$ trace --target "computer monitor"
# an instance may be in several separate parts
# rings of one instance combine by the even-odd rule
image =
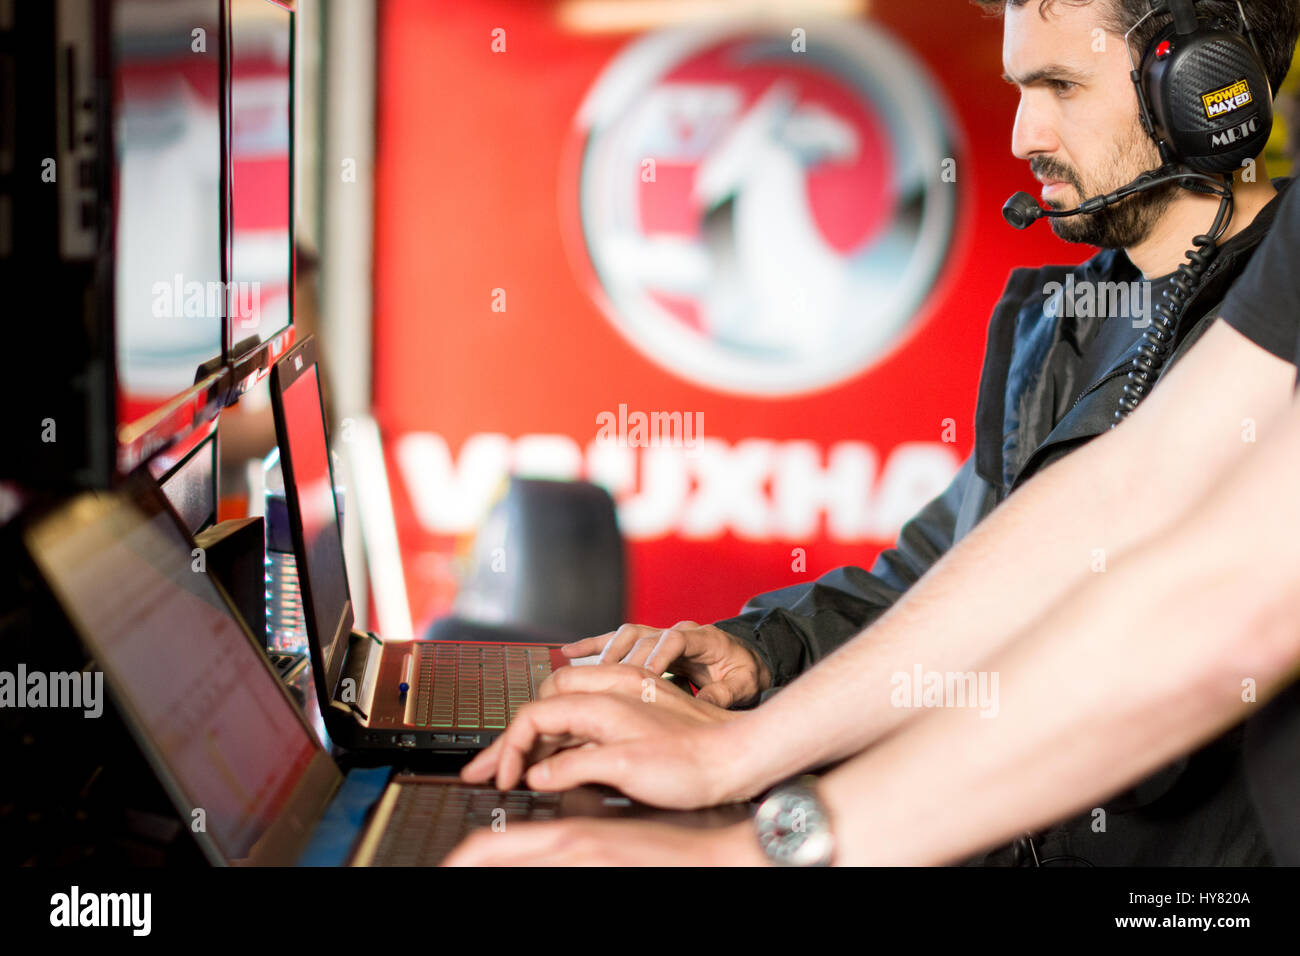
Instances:
[[[320,745],[223,592],[195,562],[193,544],[146,473],[136,473],[121,492],[91,492],[78,497],[28,530],[27,543],[33,558],[82,639],[122,715],[186,824],[212,863],[293,863],[339,781],[338,768]]]
[[[275,358],[287,343],[293,316],[293,229],[294,17],[292,0],[230,0],[230,61],[229,65],[231,201],[231,297],[226,346],[231,359],[239,360],[269,341]]]
[[[22,240],[0,244],[0,284],[9,292],[15,321],[7,327],[6,351],[17,365],[0,380],[1,403],[17,427],[0,463],[0,477],[45,489],[109,486],[177,436],[213,418],[228,390],[219,364],[224,357],[225,227],[225,0],[62,0],[58,3],[7,3],[0,24],[10,91],[21,90],[22,109],[1,111],[7,131],[0,155],[0,207],[9,223],[0,232]],[[30,169],[42,170],[46,188],[31,188]],[[219,365],[200,378],[195,370],[213,358]]]
[[[133,433],[126,427],[149,418],[193,386],[199,365],[222,355],[225,300],[223,249],[224,171],[222,161],[224,94],[222,67],[222,3],[218,0],[113,0],[110,20],[112,121],[114,149],[114,259],[113,263],[118,435]]]

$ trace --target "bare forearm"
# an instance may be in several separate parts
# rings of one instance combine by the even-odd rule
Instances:
[[[955,860],[1092,805],[1251,714],[1259,704],[1243,701],[1244,682],[1253,681],[1259,702],[1300,673],[1300,544],[1293,530],[1300,525],[1300,496],[1295,495],[1295,475],[1300,473],[1300,405],[1296,406],[1282,440],[1237,471],[1226,487],[1195,508],[1180,532],[1142,549],[1074,595],[986,666],[1000,677],[1000,706],[992,719],[974,710],[940,710],[917,721],[826,777],[822,785],[847,863],[935,863]]]
[[[1121,586],[1091,588],[1067,610],[1078,623],[1063,628],[1056,618],[1032,640],[1017,646],[988,667],[1001,676],[998,716],[987,720],[972,710],[942,710],[918,720],[824,779],[824,793],[848,864],[932,864],[952,861],[1092,806],[1253,712],[1241,698],[1245,678],[1257,681],[1261,700],[1287,673],[1280,658],[1256,655],[1249,648],[1250,640],[1268,628],[1279,641],[1295,639],[1297,602],[1287,620],[1268,610],[1243,629],[1235,607],[1237,595],[1220,579],[1194,581],[1169,594],[1157,611],[1167,619],[1160,639],[1146,641],[1131,609],[1151,599],[1150,584],[1162,570],[1153,562],[1133,565],[1133,578]],[[1114,608],[1104,618],[1094,613],[1098,600]],[[1222,642],[1238,651],[1226,656]]]
[[[952,550],[876,624],[744,719],[746,729],[764,741],[762,784],[853,754],[916,716],[916,677],[967,670],[996,650],[1092,572],[1093,560],[1112,562],[1144,532],[1146,524],[1170,519],[1177,510],[1172,497],[1157,502],[1126,496],[1118,480],[1125,476],[1112,469],[1107,480],[1096,481],[1090,459],[1107,460],[1099,438],[1094,456],[1090,447],[1033,480]]]
[[[1287,402],[1287,365],[1269,357],[1268,376],[1230,375],[1213,395],[1184,387],[1177,409],[1157,392],[1138,414],[1146,416],[1101,437],[1030,481],[946,556],[876,624],[766,704],[734,724],[736,737],[763,743],[745,770],[745,789],[753,789],[812,766],[848,756],[904,723],[917,712],[897,702],[911,675],[963,671],[995,651],[1069,591],[1171,522],[1214,483],[1225,467],[1245,455],[1251,444],[1243,439],[1243,422],[1250,419],[1262,433]],[[1206,334],[1207,342],[1236,333],[1226,329]],[[1213,360],[1213,353],[1201,353],[1201,367]]]

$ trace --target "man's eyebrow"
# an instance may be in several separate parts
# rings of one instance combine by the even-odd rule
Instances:
[[[1088,78],[1088,74],[1082,73],[1061,65],[1050,65],[1030,72],[1023,77],[1016,78],[1004,72],[1002,76],[1003,80],[1009,84],[1025,87],[1030,87],[1053,81],[1064,81],[1078,84]]]

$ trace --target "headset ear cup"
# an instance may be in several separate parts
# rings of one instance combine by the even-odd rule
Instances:
[[[1208,173],[1233,172],[1261,152],[1272,128],[1272,107],[1267,74],[1253,46],[1244,35],[1217,22],[1203,22],[1195,34],[1177,36],[1171,23],[1157,34],[1143,57],[1141,73],[1157,141],[1168,145],[1171,157],[1195,170]],[[1156,54],[1168,40],[1163,57]]]

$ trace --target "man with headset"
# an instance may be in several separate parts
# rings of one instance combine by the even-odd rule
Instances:
[[[1017,270],[993,316],[976,419],[976,450],[948,491],[920,513],[872,570],[839,569],[810,584],[758,597],[741,617],[711,627],[627,628],[574,646],[574,655],[600,649],[625,665],[559,671],[550,690],[562,692],[525,710],[501,741],[466,768],[466,778],[514,782],[526,758],[538,761],[527,783],[549,789],[589,780],[608,782],[651,802],[680,807],[751,795],[800,770],[841,760],[892,733],[915,711],[893,699],[898,674],[963,672],[989,657],[1075,587],[1174,520],[1275,425],[1289,389],[1287,365],[1213,317],[1277,212],[1272,187],[1255,159],[1270,126],[1269,93],[1285,76],[1300,25],[1294,0],[1255,0],[1242,5],[1254,38],[1242,36],[1236,3],[1182,0],[1154,17],[1138,0],[1013,0],[1005,10],[1004,67],[1021,92],[1012,148],[1046,187],[1042,197],[1059,213],[1097,196],[1078,217],[1053,219],[1061,237],[1104,247],[1101,253],[1074,269]],[[1122,801],[1097,862],[1256,863],[1270,858],[1245,792],[1235,732],[1145,781]],[[1062,316],[1058,293],[1068,272],[1079,284],[1169,276],[1200,233],[1218,242],[1217,255],[1197,257],[1187,281],[1165,278],[1177,315],[1155,316],[1149,330],[1134,315],[1095,322]],[[1237,167],[1232,220],[1224,227],[1225,201],[1155,177],[1138,177],[1173,160],[1219,174]],[[686,697],[646,675],[671,667],[702,687],[701,698],[725,705],[751,702],[767,687],[780,686],[842,644],[844,648],[758,709],[739,717]],[[1148,391],[1162,368],[1173,370],[1135,420],[1109,433],[1115,410]],[[1091,827],[1082,817],[1058,834],[1061,843]],[[1130,80],[1130,50],[1141,57],[1137,94]],[[557,746],[602,743],[548,758]],[[1009,218],[1025,219],[1026,205],[1012,202]],[[1143,189],[1115,203],[1125,184]],[[1145,371],[1129,379],[1134,358]]]
[[[461,846],[451,863],[764,863],[775,857],[791,863],[917,864],[949,862],[1086,807],[1091,831],[1055,848],[1034,834],[1022,836],[1015,848],[1039,864],[1084,862],[1111,839],[1113,793],[1243,719],[1248,782],[1277,863],[1300,864],[1300,489],[1300,269],[1300,191],[1289,191],[1271,234],[1223,305],[1218,334],[1242,337],[1258,371],[1275,384],[1295,385],[1297,399],[1282,406],[1258,449],[1224,466],[1181,517],[1119,557],[1107,573],[1092,576],[982,665],[1002,677],[1003,695],[996,721],[954,707],[927,713],[820,779],[778,789],[762,803],[756,823],[702,834],[661,826],[576,822],[558,826],[516,827],[508,840],[486,832]],[[1124,428],[1147,434],[1177,417],[1170,398],[1176,387],[1213,379],[1193,364],[1200,347]],[[600,724],[618,698],[597,698],[593,708],[571,694],[569,713],[536,718],[538,728],[601,740]],[[618,781],[631,792],[653,788],[658,767],[644,765],[629,751],[619,756],[628,773]],[[550,781],[561,788],[583,777],[582,769],[555,764]],[[773,823],[778,810],[792,815],[802,808],[806,825],[799,831]],[[511,744],[527,750],[527,733]]]

